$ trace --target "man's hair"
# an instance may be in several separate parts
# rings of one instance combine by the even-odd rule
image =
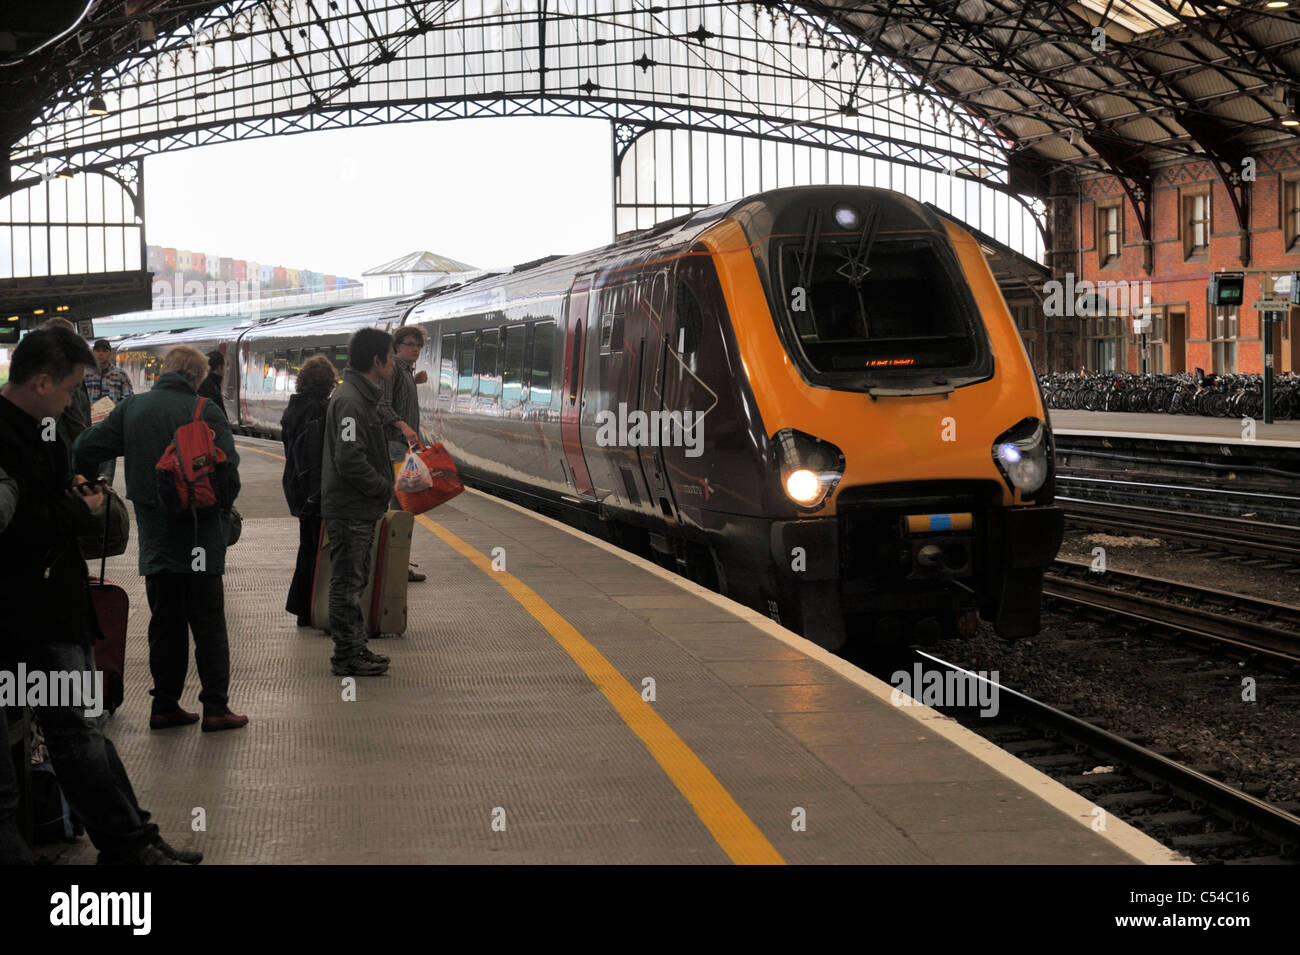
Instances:
[[[70,320],[60,316],[52,316],[44,321],[39,327],[41,329],[58,328],[62,328],[76,332],[76,327]]]
[[[393,336],[395,347],[403,343],[408,339],[413,338],[417,339],[419,346],[423,348],[425,340],[425,336],[423,330],[417,325],[401,327]]]
[[[328,398],[334,387],[337,379],[336,369],[330,360],[324,355],[315,355],[304,362],[298,373],[296,381],[296,393],[311,397]]]
[[[370,372],[377,357],[382,362],[393,344],[392,336],[382,330],[371,328],[364,328],[355,332],[348,344],[348,367],[364,373]]]
[[[208,368],[212,370],[225,365],[225,355],[219,350],[215,349],[208,352],[207,357]]]
[[[102,350],[112,350],[112,347],[108,340],[104,339],[98,339],[93,346],[93,350],[97,351]]]
[[[97,364],[91,351],[83,339],[72,330],[58,325],[46,324],[24,336],[14,350],[9,367],[9,381],[17,385],[21,385],[41,374],[48,374],[55,382],[61,382],[80,365],[94,368]]]
[[[199,350],[191,346],[182,345],[174,348],[164,357],[160,370],[160,375],[176,372],[180,373],[196,390],[207,374],[207,359]]]

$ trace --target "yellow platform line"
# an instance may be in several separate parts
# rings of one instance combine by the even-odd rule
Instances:
[[[561,615],[528,586],[508,572],[493,570],[491,560],[452,532],[421,514],[416,519],[497,583],[539,622],[601,691],[628,727],[635,733],[689,803],[725,853],[737,864],[786,864],[783,858],[697,755],[654,710],[612,664]]]
[[[543,626],[601,691],[627,725],[635,733],[689,803],[726,854],[737,864],[786,864],[783,858],[695,753],[622,676],[612,664],[563,617],[522,581],[507,572],[493,570],[491,560],[452,532],[422,514],[415,518],[500,585]],[[243,444],[236,447],[282,460],[284,456]]]
[[[286,460],[282,455],[267,451],[245,444],[236,443],[235,446],[238,451],[249,451],[277,459],[281,461]]]

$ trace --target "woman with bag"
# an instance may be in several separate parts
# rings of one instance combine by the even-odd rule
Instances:
[[[321,470],[326,409],[337,380],[337,371],[324,355],[315,355],[303,364],[296,379],[296,389],[281,420],[282,438],[285,450],[283,489],[291,513],[299,519],[300,533],[296,564],[285,607],[286,611],[296,615],[298,627],[311,626],[312,585],[321,525]]]

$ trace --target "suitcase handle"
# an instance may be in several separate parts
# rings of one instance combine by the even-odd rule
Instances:
[[[101,572],[99,577],[101,587],[105,579],[107,551],[110,525],[112,495],[109,489],[109,485],[105,481],[104,488],[105,501],[104,506],[105,510],[104,517],[104,535],[101,556]]]

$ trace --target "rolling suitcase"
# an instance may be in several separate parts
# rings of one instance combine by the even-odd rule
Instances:
[[[104,674],[104,709],[111,714],[120,706],[124,697],[124,677],[127,628],[129,612],[129,597],[123,589],[105,578],[108,530],[110,523],[106,514],[105,525],[105,542],[101,558],[100,576],[90,576],[90,593],[102,637],[94,645],[95,666]],[[105,507],[113,507],[113,495],[105,494]]]
[[[406,630],[406,597],[409,559],[414,516],[404,511],[389,511],[377,521],[370,549],[369,578],[360,599],[365,628],[370,635],[382,633],[397,634]],[[312,589],[312,623],[315,628],[328,632],[328,595],[332,564],[327,533],[322,522]]]

